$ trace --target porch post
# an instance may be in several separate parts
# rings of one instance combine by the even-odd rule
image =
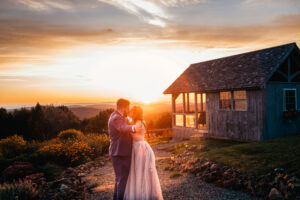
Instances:
[[[171,97],[172,101],[171,99],[172,103],[172,129],[174,127],[175,123],[175,96],[173,93]]]
[[[197,98],[197,93],[194,93],[195,97],[194,99],[195,101],[194,100],[195,110],[195,128],[198,129],[198,113]]]
[[[186,101],[185,103],[185,101],[186,97],[185,99],[186,94],[185,96],[186,93],[182,93],[183,97],[183,126],[186,127],[186,117],[185,113],[186,115],[185,106]]]

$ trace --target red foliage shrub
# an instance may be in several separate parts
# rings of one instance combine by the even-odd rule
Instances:
[[[15,161],[14,163],[5,169],[2,173],[2,178],[1,176],[2,181],[5,181],[10,182],[14,180],[22,179],[28,175],[30,175],[34,173],[35,172],[35,168],[33,166],[30,162],[20,161]]]

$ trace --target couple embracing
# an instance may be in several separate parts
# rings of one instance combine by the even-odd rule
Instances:
[[[144,139],[145,129],[145,125],[143,121],[143,111],[141,107],[135,106],[130,110],[130,102],[125,99],[119,99],[117,102],[117,108],[111,115],[108,122],[108,128],[110,139],[110,143],[109,154],[111,158],[114,170],[116,176],[115,183],[114,195],[113,199],[116,200],[122,199],[127,200],[162,200],[163,198],[160,183],[159,181],[155,164],[155,156],[149,144]]]

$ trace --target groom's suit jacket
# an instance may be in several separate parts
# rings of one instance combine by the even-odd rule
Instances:
[[[131,156],[132,148],[132,137],[130,133],[134,132],[133,131],[132,125],[128,125],[127,121],[116,109],[111,115],[108,122],[108,130],[110,138],[110,142],[109,153],[110,156]]]

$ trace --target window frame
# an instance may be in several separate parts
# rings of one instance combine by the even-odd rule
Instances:
[[[233,110],[236,111],[247,111],[248,109],[248,101],[247,94],[247,90],[234,90],[232,91],[233,105]],[[234,96],[234,91],[245,91],[246,98],[244,99],[236,99],[235,101]],[[241,101],[246,101],[246,108],[244,109],[236,109],[235,106],[235,102],[236,100]]]
[[[233,95],[232,91],[228,90],[226,91],[219,91],[219,110],[222,110],[227,111],[232,110],[233,104]],[[231,105],[231,108],[221,108],[221,92],[230,92],[231,98],[229,99],[224,99],[222,100],[226,100],[230,101]]]
[[[218,92],[219,96],[219,111],[248,111],[248,98],[247,93],[248,93],[246,89],[238,89],[240,90],[228,90],[220,91]],[[240,99],[243,101],[245,100],[246,102],[246,108],[244,109],[235,109],[235,108],[234,91],[245,91],[246,93],[246,99]],[[221,108],[221,92],[230,92],[231,96],[230,103],[231,101],[231,108]]]
[[[298,110],[300,109],[298,109],[297,100],[297,88],[283,88],[283,110],[284,112],[287,111],[286,106],[286,97],[285,92],[289,90],[291,90],[295,91],[295,109]]]

